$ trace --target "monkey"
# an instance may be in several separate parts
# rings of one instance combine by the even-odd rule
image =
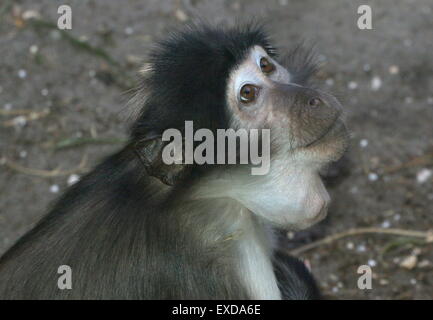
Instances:
[[[330,199],[319,172],[343,155],[348,143],[348,134],[343,118],[343,108],[335,97],[315,87],[311,82],[317,67],[311,54],[296,50],[289,52],[285,58],[278,54],[263,26],[255,23],[231,27],[197,23],[174,31],[158,42],[148,55],[148,65],[131,103],[140,110],[130,129],[129,140],[120,150],[109,156],[64,193],[40,222],[0,258],[0,299],[293,299],[319,299],[320,293],[316,281],[302,262],[282,251],[275,236],[277,230],[299,230],[307,228],[325,218]],[[171,142],[161,139],[165,131],[173,128],[185,133],[185,121],[192,121],[195,128],[204,128],[216,135],[219,129],[270,130],[270,165],[267,174],[252,175],[251,164],[165,163],[162,153]],[[72,288],[60,290],[58,286],[58,267],[64,265],[71,267]]]

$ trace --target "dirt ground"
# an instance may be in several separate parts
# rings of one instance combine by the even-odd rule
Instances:
[[[255,17],[266,19],[269,30],[280,48],[290,47],[304,39],[314,44],[323,66],[318,78],[328,90],[339,97],[346,109],[348,126],[352,132],[351,146],[347,156],[331,173],[330,189],[333,200],[327,219],[309,230],[290,235],[290,250],[352,228],[378,228],[379,233],[363,233],[336,239],[299,254],[301,258],[308,259],[325,295],[333,299],[433,299],[433,240],[422,233],[433,228],[433,6],[430,0],[334,1],[291,0],[205,1],[71,0],[67,2],[72,8],[73,20],[72,30],[61,32],[56,29],[57,9],[62,1],[43,0],[14,1],[2,0],[0,8],[0,255],[44,215],[49,204],[84,172],[93,166],[104,156],[119,148],[126,135],[132,112],[126,106],[128,91],[134,84],[136,74],[155,38],[162,37],[169,29],[198,17],[229,25]],[[373,30],[357,29],[357,7],[362,4],[371,4],[373,15]],[[357,270],[360,265],[369,265],[373,271],[372,289],[360,290],[357,286],[358,277]],[[421,232],[404,234],[401,230]]]

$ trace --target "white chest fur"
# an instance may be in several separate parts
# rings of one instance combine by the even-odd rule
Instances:
[[[271,242],[266,227],[258,223],[252,219],[244,219],[242,229],[242,235],[239,241],[239,269],[240,276],[247,288],[252,299],[265,300],[280,300],[281,296],[273,269],[271,259]]]

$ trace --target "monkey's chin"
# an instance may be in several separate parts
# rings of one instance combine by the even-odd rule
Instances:
[[[286,229],[290,231],[299,231],[307,229],[320,222],[326,218],[327,216],[327,208],[324,208],[315,218],[302,221],[299,222],[291,225],[284,229]]]
[[[343,155],[347,149],[349,142],[349,134],[343,121],[339,119],[335,123],[333,127],[322,137],[314,142],[305,147],[299,148],[297,152],[304,157],[323,164],[339,160]]]

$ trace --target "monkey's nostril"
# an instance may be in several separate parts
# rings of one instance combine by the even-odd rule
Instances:
[[[308,104],[313,107],[317,107],[321,105],[322,104],[322,100],[318,98],[313,98],[309,100]]]

